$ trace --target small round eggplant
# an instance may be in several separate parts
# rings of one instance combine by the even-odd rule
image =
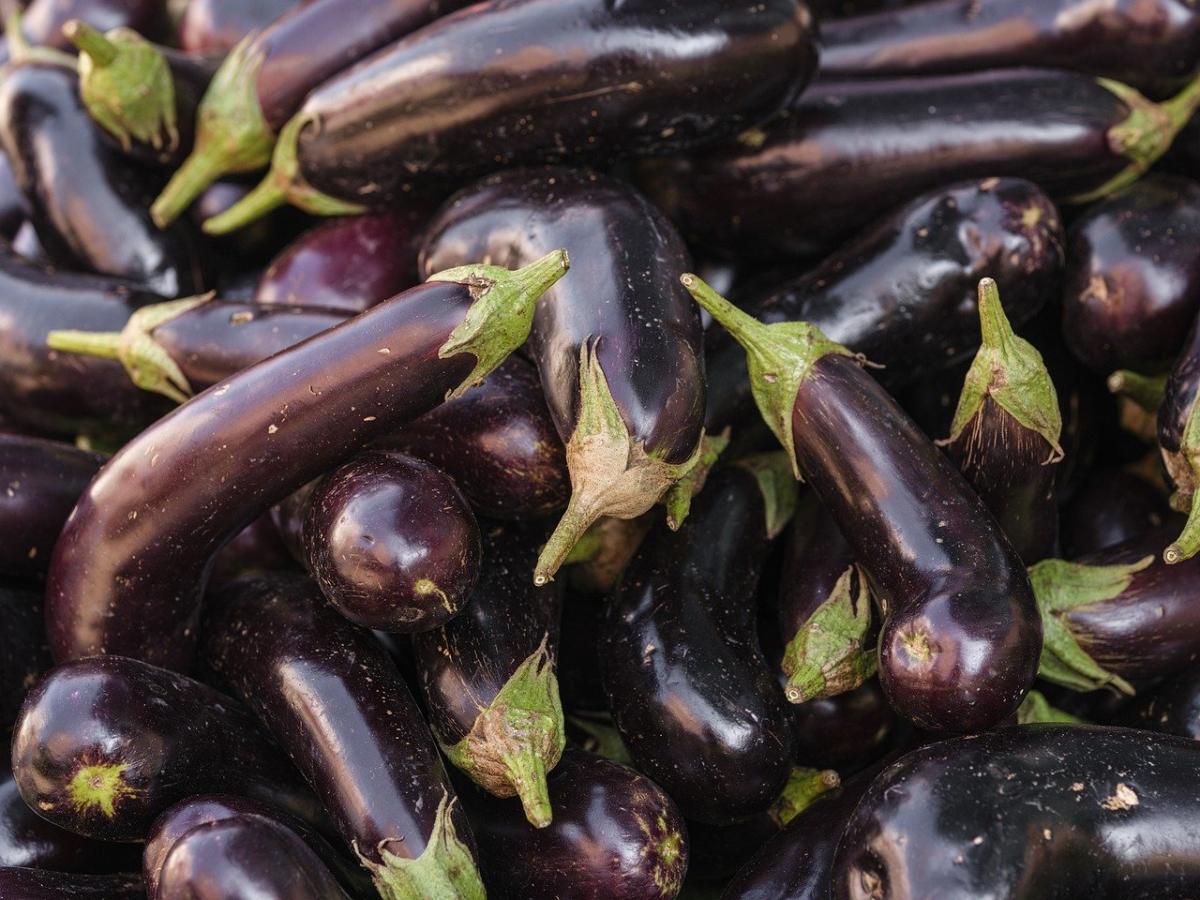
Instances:
[[[1093,472],[1064,510],[1062,516],[1061,542],[1064,558],[1073,560],[1145,535],[1175,518],[1169,508],[1166,495],[1144,478],[1120,469],[1102,468]]]
[[[457,615],[469,598],[479,576],[481,551],[479,528],[465,498],[448,476],[426,463],[399,454],[365,453],[333,472],[317,486],[310,497],[303,532],[307,569],[335,608],[354,623],[393,633],[415,633],[441,627]]]
[[[235,48],[245,37],[270,25],[278,18],[300,4],[301,0],[188,0],[178,27],[178,44],[185,52],[196,54],[227,53]]]
[[[39,592],[10,587],[0,587],[0,620],[5,624],[0,633],[0,731],[7,730],[15,721],[26,694],[41,674],[52,666],[45,638],[42,598]]]
[[[105,875],[71,874],[19,867],[0,867],[0,895],[9,900],[63,900],[64,896],[76,900],[146,900],[141,875]]]

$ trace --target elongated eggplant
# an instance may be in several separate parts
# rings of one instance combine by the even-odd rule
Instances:
[[[101,457],[66,444],[35,438],[13,435],[0,435],[0,531],[5,537],[0,543],[0,575],[8,578],[29,579],[43,576],[49,564],[50,553],[65,521],[103,461]]]
[[[654,527],[630,562],[610,610],[599,651],[604,684],[615,723],[638,768],[663,786],[688,818],[724,825],[765,810],[781,792],[791,768],[794,746],[784,697],[757,643],[753,600],[771,540],[785,525],[794,504],[795,488],[777,456],[716,471],[696,500],[690,516],[677,533],[661,523]]]
[[[247,36],[267,27],[284,14],[299,4],[302,0],[189,0],[179,24],[177,34],[179,45],[184,51],[195,54],[226,53],[232,50]]]
[[[1191,85],[1172,100],[1155,105],[1129,87],[1070,72],[1020,69],[909,79],[816,84],[788,117],[701,156],[646,165],[643,182],[659,205],[699,243],[729,254],[803,256],[824,252],[890,208],[950,180],[1010,175],[1030,178],[1057,200],[1083,201],[1098,198],[1133,181],[1164,153],[1200,101],[1200,83]]]
[[[347,844],[354,848],[385,898],[456,897],[472,900],[485,896],[474,862],[471,833],[443,768],[432,735],[394,665],[372,634],[344,620],[326,603],[313,583],[298,576],[237,581],[219,594],[206,622],[204,662],[259,714],[312,785]]]
[[[205,226],[218,231],[239,227],[269,208],[288,201],[312,212],[392,204],[415,186],[451,183],[515,165],[567,162],[606,163],[614,157],[680,152],[734,134],[775,114],[805,87],[817,63],[813,23],[807,7],[796,0],[741,0],[704,3],[669,0],[647,7],[593,0],[492,0],[439,20],[314,90],[281,132],[269,175],[241,208]]]
[[[536,528],[521,529],[511,526],[491,526],[485,529],[483,570],[465,611],[445,627],[413,637],[417,667],[433,730],[450,761],[496,797],[519,797],[529,821],[538,828],[547,827],[553,818],[545,777],[556,765],[565,745],[564,722],[556,674],[561,593],[554,586],[534,587],[527,576],[546,531]]]
[[[120,653],[175,668],[186,668],[194,651],[199,605],[210,560],[221,545],[271,506],[386,431],[416,417],[482,379],[527,336],[537,298],[567,270],[566,254],[559,250],[515,273],[494,267],[467,267],[449,272],[339,326],[245,370],[197,396],[126,444],[106,465],[80,500],[56,545],[48,576],[47,619],[52,649],[58,661],[102,653]]]
[[[145,892],[140,875],[99,875],[71,874],[19,867],[0,867],[0,894],[8,900],[60,900],[67,896],[74,900],[145,900]]]
[[[1158,174],[1148,178],[1090,208],[1072,224],[1068,237],[1068,263],[1063,303],[1063,331],[1072,353],[1091,369],[1104,375],[1121,368],[1152,374],[1165,369],[1176,356],[1200,305],[1200,254],[1195,247],[1200,238],[1200,184],[1182,177]]]
[[[1200,320],[1194,323],[1167,379],[1163,399],[1157,414],[1157,437],[1168,481],[1174,492],[1171,498],[1171,508],[1188,513],[1188,519],[1179,535],[1163,552],[1164,561],[1174,564],[1193,558],[1200,549],[1200,503],[1195,502],[1195,495],[1200,484],[1200,370]]]
[[[980,333],[976,300],[978,280],[988,275],[998,281],[1009,319],[1016,325],[1028,321],[1059,287],[1063,233],[1059,215],[1045,194],[1032,183],[1012,178],[957,183],[928,192],[876,222],[810,272],[773,286],[745,303],[745,308],[768,323],[799,320],[811,322],[829,337],[884,367],[876,374],[894,388],[965,359],[978,346]],[[729,426],[736,435],[756,426],[744,354],[720,329],[710,329],[707,339],[709,384],[706,426],[713,431]]]
[[[857,770],[881,756],[900,730],[894,713],[889,706],[877,680],[871,679],[852,691],[828,698],[808,701],[793,708],[792,714],[793,728],[797,743],[797,761],[808,766],[845,772]]]
[[[467,797],[468,809],[476,833],[490,897],[500,900],[550,900],[567,896],[581,900],[667,900],[679,894],[688,865],[689,850],[685,823],[672,799],[650,779],[628,767],[569,748],[549,778],[549,796],[555,812],[554,822],[542,829],[530,828],[518,805],[477,792]]]
[[[253,795],[312,819],[315,813],[311,798],[298,784],[289,782],[291,768],[240,704],[194,680],[133,660],[113,656],[83,660],[56,668],[30,691],[14,730],[12,749],[13,770],[21,796],[46,820],[83,836],[116,841],[143,841],[155,816],[183,797],[196,792],[225,790]]]
[[[1160,527],[1173,518],[1164,493],[1142,477],[1119,469],[1101,468],[1092,473],[1076,495],[1063,511],[1061,540],[1064,559],[1076,559],[1141,536]]]
[[[1005,729],[973,738],[934,743],[909,754],[883,772],[864,795],[848,823],[832,867],[832,898],[979,896],[1031,898],[1050,892],[1061,897],[1162,897],[1191,895],[1200,883],[1200,833],[1194,823],[1200,812],[1200,793],[1191,775],[1200,761],[1200,746],[1182,738],[1095,726],[1032,725]]]
[[[41,674],[52,666],[44,632],[41,594],[35,591],[9,587],[0,587],[0,613],[3,617],[4,628],[0,633],[0,729],[6,729],[14,723],[27,692]]]
[[[988,728],[1013,713],[1035,678],[1041,647],[1041,624],[1033,592],[1021,561],[983,504],[951,464],[845,348],[829,340],[814,326],[801,322],[766,326],[729,304],[692,274],[682,279],[697,301],[747,349],[753,391],[763,417],[839,526],[885,612],[879,640],[879,678],[893,708],[917,725],[931,730],[974,731]]]
[[[631,519],[649,510],[700,458],[705,386],[700,321],[676,279],[691,262],[686,249],[672,227],[644,198],[622,183],[594,174],[563,169],[516,170],[486,179],[449,200],[430,225],[419,259],[423,273],[482,259],[509,266],[541,255],[543,245],[565,246],[585,268],[561,282],[538,308],[531,343],[547,403],[565,448],[572,487],[571,501],[535,568],[535,581],[548,581],[589,526],[603,516]]]

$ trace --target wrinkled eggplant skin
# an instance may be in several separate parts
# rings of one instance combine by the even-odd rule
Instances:
[[[346,843],[356,845],[363,858],[379,863],[378,849],[385,840],[390,852],[414,859],[424,851],[441,801],[455,798],[433,739],[416,704],[382,645],[367,631],[347,622],[324,600],[315,584],[300,576],[275,575],[270,578],[245,579],[228,586],[211,599],[205,625],[204,664],[263,720],[311,785]],[[448,814],[460,840],[472,844],[462,807],[455,803]]]
[[[67,517],[103,462],[103,457],[80,450],[69,444],[15,435],[0,435],[0,534],[7,536],[0,543],[0,576],[11,579],[32,579],[44,576],[54,544]]]
[[[1194,249],[1200,238],[1200,184],[1178,176],[1155,175],[1090,208],[1072,224],[1068,237],[1068,264],[1063,299],[1063,332],[1073,354],[1093,371],[1105,375],[1117,369],[1130,369],[1150,374],[1163,371],[1175,357],[1200,306],[1200,256]]]
[[[860,802],[842,837],[832,874],[833,898],[986,896],[1009,897],[1150,898],[1191,896],[1200,882],[1200,832],[1195,821],[1200,805],[1200,791],[1193,776],[1200,759],[1200,746],[1183,738],[1095,726],[1029,725],[1000,730],[973,738],[934,743],[909,754],[880,774]]]
[[[638,768],[664,787],[689,818],[723,826],[763,811],[776,799],[787,779],[795,752],[786,700],[755,639],[753,596],[769,550],[763,497],[754,477],[744,469],[730,468],[713,474],[678,532],[671,532],[663,522],[654,527],[627,568],[600,640],[602,677],[615,723]]]
[[[1185,0],[1123,0],[1098,6],[1086,0],[1045,0],[1036,4],[1015,0],[974,4],[960,0],[940,0],[884,13],[823,23],[820,75],[829,80],[914,76],[1015,67],[1048,66],[1112,78],[1145,90],[1167,92],[1177,89],[1195,72],[1200,51],[1200,13]]]
[[[1129,116],[1129,107],[1089,75],[1045,70],[1011,70],[926,78],[816,84],[805,93],[789,117],[766,130],[762,145],[727,144],[690,160],[668,160],[644,166],[642,184],[692,241],[716,251],[753,257],[812,256],[826,252],[893,207],[942,184],[964,178],[1024,177],[1040,185],[1055,199],[1094,190],[1125,169],[1128,161],[1110,147],[1107,132]]]
[[[1119,469],[1103,468],[1092,473],[1062,513],[1061,542],[1063,556],[1067,559],[1076,559],[1142,536],[1169,522],[1180,520],[1170,509],[1164,492],[1143,478]]]
[[[1139,693],[1124,709],[1124,724],[1137,728],[1181,736],[1200,742],[1200,670],[1193,667],[1186,670],[1160,684]]]
[[[0,729],[7,730],[14,722],[27,692],[41,674],[50,668],[52,664],[44,633],[41,594],[33,590],[5,586],[0,588],[0,620],[5,623],[0,635]]]
[[[1014,711],[1035,678],[1041,647],[1041,622],[1023,564],[986,509],[948,460],[852,358],[829,354],[816,361],[800,387],[793,406],[792,426],[800,470],[839,526],[871,582],[875,596],[886,611],[880,637],[880,680],[892,704],[916,725],[932,730],[975,731],[996,724]]]
[[[671,798],[651,780],[628,767],[568,747],[547,781],[555,820],[547,827],[535,830],[527,822],[518,802],[495,798],[476,790],[462,793],[476,832],[489,897],[499,900],[634,900],[667,900],[676,896],[688,865],[689,853],[686,826]]]
[[[168,298],[195,293],[202,284],[195,247],[181,226],[162,231],[151,221],[147,207],[153,190],[144,170],[107,148],[78,95],[76,73],[56,66],[32,63],[10,67],[0,89],[0,141],[12,164],[17,182],[30,205],[38,237],[53,261],[68,268],[130,279]]]
[[[1063,259],[1061,218],[1048,198],[1032,183],[1011,177],[958,183],[923,195],[875,223],[812,271],[768,288],[744,303],[749,312],[769,323],[802,319],[818,326],[827,336],[884,367],[873,374],[893,388],[950,366],[974,353],[980,341],[976,286],[984,275],[997,280],[1007,315],[1015,326],[1032,318],[1048,297],[1058,292]],[[746,374],[745,353],[719,328],[707,336],[709,382],[706,424],[712,433],[730,425],[736,433],[756,426],[757,416]]]
[[[799,764],[814,768],[832,768],[841,772],[854,771],[881,756],[900,728],[896,715],[888,704],[878,681],[873,678],[852,691],[829,698],[808,701],[792,708],[793,729],[797,744],[796,760]]]
[[[805,86],[817,63],[813,23],[806,6],[793,0],[693,2],[670,0],[646,7],[598,0],[503,0],[450,15],[316,89],[299,113],[322,123],[301,133],[298,148],[301,176],[319,190],[343,199],[375,205],[390,203],[414,184],[427,186],[431,180],[456,181],[515,165],[564,162],[607,162],[614,157],[680,151],[733,135],[781,110]]]
[[[145,892],[140,875],[103,875],[62,873],[31,868],[13,867],[0,867],[0,895],[9,900],[62,900],[65,896],[75,900],[145,900]]]
[[[189,0],[178,28],[178,40],[180,48],[191,54],[226,53],[250,33],[267,27],[282,15],[300,4],[300,0]]]

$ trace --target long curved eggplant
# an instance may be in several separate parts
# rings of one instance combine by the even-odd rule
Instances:
[[[1155,105],[1127,86],[1072,72],[1020,69],[907,79],[817,84],[805,93],[790,115],[700,156],[645,165],[642,183],[664,211],[700,244],[729,254],[807,256],[824,252],[894,206],[936,186],[959,179],[1012,175],[1031,179],[1056,199],[1078,202],[1103,196],[1133,181],[1164,153],[1200,101],[1200,82],[1192,84],[1174,99]]]
[[[299,4],[302,0],[188,0],[178,27],[177,37],[180,49],[193,54],[229,53],[247,36],[267,27],[284,14]]]
[[[1195,495],[1200,484],[1200,369],[1200,320],[1192,327],[1167,379],[1163,398],[1157,415],[1157,437],[1168,482],[1174,491],[1171,500],[1172,509],[1188,513],[1188,519],[1179,535],[1162,553],[1166,562],[1174,564],[1193,558],[1200,550],[1200,503],[1195,502]]]
[[[21,867],[1,867],[0,872],[0,895],[9,900],[60,900],[67,896],[74,900],[145,900],[145,892],[140,875],[94,875],[61,873]]]
[[[1095,470],[1062,512],[1061,542],[1064,558],[1071,560],[1103,550],[1155,530],[1172,518],[1165,493],[1144,478],[1120,469],[1103,468]]]
[[[572,485],[571,501],[535,568],[535,581],[548,581],[589,526],[604,515],[627,519],[643,514],[696,465],[700,455],[705,384],[700,319],[676,280],[690,264],[690,256],[673,228],[645,199],[623,183],[594,174],[563,169],[516,170],[486,179],[452,198],[430,224],[419,259],[423,273],[485,259],[500,265],[518,265],[552,246],[565,246],[577,261],[574,275],[560,282],[537,309],[530,349],[539,367],[545,398],[565,448]]]
[[[10,587],[0,587],[0,621],[4,621],[4,628],[0,632],[0,729],[7,729],[14,723],[28,690],[52,664],[45,638],[42,596],[36,591]]]
[[[546,531],[536,528],[522,530],[512,525],[485,527],[482,572],[464,613],[441,629],[413,636],[416,664],[432,728],[449,760],[487,791],[499,797],[519,797],[529,822],[540,828],[550,825],[552,813],[545,777],[556,765],[565,745],[564,722],[556,674],[561,593],[555,586],[534,587],[527,576]]]
[[[772,539],[784,527],[794,504],[795,487],[776,457],[713,472],[682,529],[673,533],[663,522],[655,526],[630,562],[608,615],[599,650],[603,681],[615,723],[638,768],[664,787],[688,818],[724,825],[763,811],[777,798],[787,780],[795,751],[785,699],[756,640],[753,599]]]
[[[206,622],[204,660],[265,722],[315,790],[346,843],[354,848],[385,898],[450,897],[479,900],[485,895],[474,863],[471,833],[445,773],[429,728],[382,645],[368,632],[344,620],[326,603],[313,583],[298,576],[238,581],[218,593]]]
[[[1193,775],[1200,762],[1200,746],[1182,738],[1097,726],[1027,725],[929,745],[904,756],[875,779],[849,821],[833,864],[831,898],[906,898],[986,895],[1020,900],[1052,894],[1063,898],[1141,898],[1190,896],[1200,884],[1200,793]]]
[[[281,132],[269,175],[241,208],[206,224],[206,230],[224,231],[241,226],[272,207],[288,201],[311,212],[390,205],[418,185],[455,182],[513,166],[543,163],[607,163],[611,158],[679,152],[738,133],[783,109],[806,85],[817,63],[813,20],[806,6],[796,0],[669,0],[647,5],[594,0],[490,0],[437,21],[315,89]]]
[[[54,657],[60,661],[101,653],[120,653],[175,668],[187,668],[194,649],[200,601],[210,560],[223,543],[281,499],[352,454],[354,450],[481,380],[526,338],[537,298],[567,270],[566,254],[559,250],[515,273],[494,267],[468,267],[438,274],[430,282],[243,371],[194,398],[129,442],[108,462],[81,499],[55,547],[47,584],[47,621]]]
[[[192,793],[224,790],[259,797],[312,820],[314,813],[309,794],[289,779],[290,767],[241,705],[194,680],[134,660],[114,656],[75,661],[52,671],[30,691],[14,730],[12,749],[13,772],[23,799],[45,819],[79,835],[113,841],[143,841],[154,818],[173,803]]]
[[[682,279],[697,301],[746,348],[755,398],[768,425],[840,527],[885,613],[879,640],[879,677],[893,707],[916,725],[932,730],[973,731],[989,728],[1012,714],[1033,682],[1041,649],[1041,624],[1033,592],[1021,561],[983,504],[949,462],[848,351],[805,322],[764,325],[731,305],[692,274]]]

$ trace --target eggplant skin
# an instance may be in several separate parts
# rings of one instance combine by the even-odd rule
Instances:
[[[300,0],[239,0],[233,3],[226,0],[188,0],[177,32],[179,45],[186,52],[196,54],[225,53],[233,49],[247,34],[267,26],[284,13],[299,4]]]
[[[63,873],[23,867],[0,867],[0,896],[8,900],[62,900],[67,897],[73,900],[145,900],[145,892],[140,875],[103,875]]]
[[[1200,742],[1200,669],[1192,667],[1165,681],[1141,692],[1121,710],[1123,722],[1131,727],[1180,736]]]
[[[1178,528],[1182,527],[1182,518],[1171,512],[1166,494],[1142,477],[1115,468],[1100,468],[1092,472],[1063,510],[1061,528],[1061,541],[1064,558],[1073,560],[1142,536],[1169,522],[1178,520]]]
[[[844,832],[833,867],[832,897],[838,900],[952,897],[1126,899],[1194,896],[1200,888],[1200,784],[1194,776],[1200,761],[1200,745],[1182,738],[1101,726],[1026,725],[927,745],[902,758],[879,775],[859,803]]]
[[[45,637],[42,596],[38,591],[9,587],[0,587],[0,622],[4,622],[0,634],[0,729],[7,728],[13,724],[22,705],[26,693],[40,675],[51,667],[52,663]]]

